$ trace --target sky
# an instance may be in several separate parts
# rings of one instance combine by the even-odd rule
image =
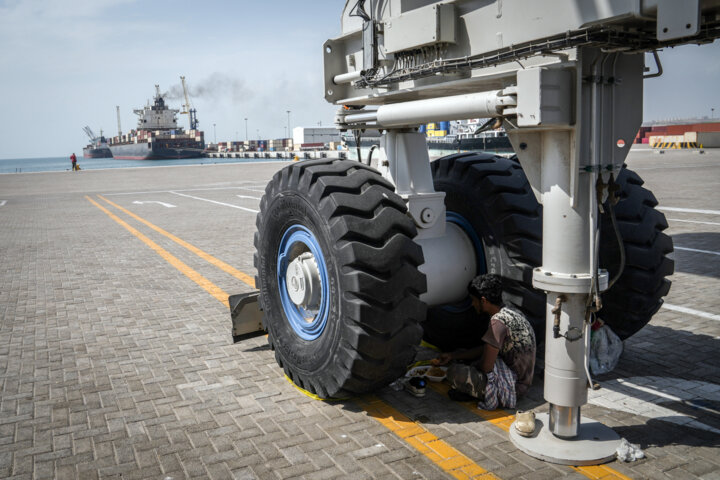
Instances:
[[[120,107],[123,132],[136,126],[135,108],[141,108],[154,94],[154,84],[159,84],[162,92],[179,91],[180,76],[185,75],[206,141],[245,140],[247,131],[249,139],[285,137],[290,109],[290,129],[296,126],[332,125],[335,108],[323,99],[322,43],[339,35],[343,0],[315,0],[308,2],[293,0],[256,1],[114,0],[0,0],[0,158],[52,157],[80,153],[87,140],[82,128],[86,125],[109,136],[117,134],[116,105]],[[711,45],[681,47],[660,53],[665,72],[663,77],[646,81],[645,120],[710,116],[714,106],[716,118],[720,118],[720,42]],[[171,108],[181,108],[182,99],[168,98]],[[187,126],[186,115],[178,120]]]

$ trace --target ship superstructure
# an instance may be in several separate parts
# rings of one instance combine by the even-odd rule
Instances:
[[[192,129],[187,131],[178,125],[177,116],[179,110],[169,108],[166,104],[160,89],[159,85],[155,85],[156,93],[152,104],[149,103],[141,109],[135,109],[134,113],[138,116],[137,128],[124,135],[119,131],[119,135],[111,139],[109,146],[114,158],[143,160],[150,159],[178,159],[200,157],[205,147],[203,132],[196,129]]]

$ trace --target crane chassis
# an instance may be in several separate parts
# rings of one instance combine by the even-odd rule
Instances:
[[[336,116],[337,128],[359,132],[374,128],[382,132],[376,159],[305,161],[283,168],[268,184],[257,219],[255,266],[258,305],[231,297],[231,304],[245,308],[246,324],[262,322],[279,363],[295,384],[323,398],[351,395],[381,387],[401,375],[412,358],[430,308],[458,307],[467,297],[467,284],[477,273],[492,272],[504,278],[504,300],[522,310],[544,336],[544,395],[550,406],[548,413],[538,415],[537,433],[529,439],[511,432],[511,440],[526,453],[551,462],[581,465],[601,463],[613,458],[619,439],[611,429],[580,415],[592,382],[587,367],[590,322],[599,315],[625,339],[649,321],[670,287],[672,241],[662,231],[667,225],[652,195],[623,163],[642,121],[643,80],[663,73],[656,50],[682,44],[711,42],[720,35],[720,1],[714,0],[490,0],[348,0],[341,16],[342,35],[323,44],[325,100],[341,107]],[[488,117],[506,130],[518,158],[509,159],[485,154],[460,154],[430,162],[421,123]],[[234,309],[234,334],[244,334],[240,313]],[[654,72],[645,66],[645,53],[655,60]]]

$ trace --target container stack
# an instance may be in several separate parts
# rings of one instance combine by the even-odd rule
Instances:
[[[425,131],[428,137],[444,137],[448,135],[450,128],[450,122],[445,121],[445,122],[432,123],[428,123],[425,128]]]
[[[292,139],[288,138],[283,138],[279,139],[268,140],[268,147],[269,151],[284,151],[292,149],[293,143]]]
[[[655,148],[720,148],[720,122],[707,122],[705,123],[699,123],[668,125],[658,125],[641,127],[634,141],[635,144],[648,144]]]

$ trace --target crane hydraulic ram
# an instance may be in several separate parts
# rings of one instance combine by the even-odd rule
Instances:
[[[267,186],[257,219],[255,267],[260,307],[246,316],[256,323],[260,315],[279,364],[297,385],[325,399],[368,391],[384,385],[403,374],[414,353],[429,308],[462,304],[469,280],[483,271],[500,274],[505,285],[504,300],[522,310],[545,337],[544,395],[550,406],[548,414],[538,415],[538,432],[531,439],[510,434],[519,449],[544,460],[577,465],[603,462],[613,457],[618,439],[612,430],[581,416],[580,409],[587,401],[589,323],[598,314],[624,339],[644,326],[661,305],[673,268],[671,239],[662,232],[668,225],[639,177],[623,164],[642,119],[643,79],[649,76],[644,53],[652,53],[661,73],[657,49],[683,44],[712,42],[720,32],[720,0],[623,0],[459,0],[455,1],[349,0],[341,15],[342,35],[323,44],[325,99],[342,107],[335,118],[340,129],[361,131],[374,128],[382,132],[376,161],[318,160],[296,163],[280,170]],[[424,135],[417,131],[420,123],[489,117],[503,123],[518,159],[482,154],[459,154],[430,162]],[[234,310],[234,332],[243,334],[241,316]]]

